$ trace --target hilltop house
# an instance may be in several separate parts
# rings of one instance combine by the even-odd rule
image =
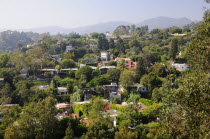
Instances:
[[[137,62],[132,61],[130,58],[115,58],[115,61],[119,62],[124,60],[125,62],[125,66],[126,66],[128,70],[136,70],[137,66]]]

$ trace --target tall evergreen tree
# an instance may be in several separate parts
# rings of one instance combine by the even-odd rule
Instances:
[[[140,79],[146,72],[145,66],[142,58],[140,58],[142,57],[138,58],[137,65],[136,72],[139,76]]]
[[[109,48],[109,43],[107,39],[106,40],[106,35],[102,33],[101,33],[98,38],[98,48],[102,50],[108,50]]]
[[[170,57],[174,60],[175,60],[178,50],[178,41],[175,37],[171,42],[171,44]]]
[[[72,128],[70,120],[68,123],[68,127],[66,128],[65,135],[64,139],[73,139],[74,137],[74,130],[73,132]]]

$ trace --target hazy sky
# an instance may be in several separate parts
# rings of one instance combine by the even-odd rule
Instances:
[[[124,21],[136,23],[146,19],[161,16],[173,17],[174,18],[186,17],[193,20],[201,20],[204,12],[204,7],[210,7],[202,0],[0,0],[0,28],[14,29],[27,28],[49,26],[60,26],[68,28],[95,24],[103,22],[114,21]]]

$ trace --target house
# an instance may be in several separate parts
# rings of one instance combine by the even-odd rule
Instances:
[[[84,64],[80,63],[80,68],[84,66],[86,66],[86,64]]]
[[[97,68],[97,67],[92,66],[88,66],[94,70],[98,69]]]
[[[83,60],[82,61],[83,64],[92,63],[96,62],[97,60],[93,58],[87,58]]]
[[[118,91],[118,87],[117,83],[112,83],[109,85],[103,85],[103,86],[109,93],[113,92],[117,92]]]
[[[84,118],[80,120],[80,123],[82,123],[86,124],[87,127],[90,123],[90,120],[88,118]]]
[[[61,63],[62,59],[61,57],[60,59],[58,55],[51,55],[52,59],[56,60],[58,63]]]
[[[103,111],[102,114],[103,115],[105,116],[103,117],[108,116],[109,116],[113,118],[117,117],[118,115],[122,113],[122,112],[119,111],[114,109],[110,109],[110,110]]]
[[[79,117],[80,116],[76,113],[71,113],[71,115],[74,119],[78,119]]]
[[[126,66],[128,70],[136,70],[137,66],[137,62],[132,61],[130,58],[115,58],[115,60],[116,62],[125,61],[125,66]]]
[[[182,34],[176,33],[174,34],[170,34],[170,36],[181,37],[188,35],[186,34]]]
[[[136,84],[130,86],[130,88],[132,88],[137,90],[141,93],[146,93],[147,91],[147,87],[144,86],[140,84],[136,83]]]
[[[111,104],[114,98],[115,98],[119,100],[120,102],[122,99],[121,94],[116,92],[111,92],[109,95],[109,99]]]
[[[86,46],[88,47],[86,48],[93,49],[97,49],[99,47],[95,44],[91,44]]]
[[[70,51],[73,50],[73,46],[66,46],[65,54],[66,53]]]
[[[75,72],[79,69],[77,68],[69,68],[67,69],[60,69],[61,74],[62,73],[66,73],[70,71],[70,70],[74,72]]]
[[[136,83],[136,84],[129,86],[129,90],[135,90],[140,93],[146,93],[147,91],[147,87],[144,86],[140,84]],[[120,85],[118,91],[120,92],[124,92],[124,88]]]
[[[116,39],[118,37],[114,36],[112,36],[114,35],[110,33],[107,33],[105,34],[107,39]]]
[[[119,37],[122,39],[132,39],[132,37],[128,35],[123,35]]]
[[[96,95],[96,93],[93,89],[89,88],[84,88],[83,91],[84,101],[86,101],[90,99],[93,95]]]
[[[25,78],[28,76],[28,68],[24,67],[20,70],[20,76],[21,76]]]
[[[57,41],[56,45],[57,43],[57,46],[59,46],[61,45],[61,41]]]
[[[103,85],[104,89],[104,97],[106,98],[110,97],[110,93],[114,92],[118,92],[118,87],[117,83],[112,83],[109,85]]]
[[[38,44],[39,43],[31,43],[27,45],[27,48],[32,47]]]
[[[68,94],[67,89],[66,87],[58,87],[57,90],[58,94],[61,95],[67,95]]]
[[[62,109],[67,110],[70,108],[70,104],[62,103],[58,103],[54,106],[58,109]]]
[[[189,67],[185,64],[175,63],[172,63],[171,66],[175,68],[177,69],[175,70],[182,71],[183,71],[187,69]]]
[[[107,61],[111,60],[111,56],[109,52],[105,51],[101,51],[101,59]]]
[[[41,69],[41,73],[50,72],[52,76],[53,75],[56,75],[57,74],[59,70],[57,69]]]
[[[61,120],[62,119],[69,116],[68,112],[66,110],[65,112],[59,113],[56,115],[57,119]]]
[[[106,73],[108,69],[116,69],[116,66],[102,66],[98,69],[102,72],[100,73]]]
[[[141,37],[144,39],[152,39],[154,37],[151,35],[145,35]]]
[[[49,85],[39,85],[37,86],[39,90],[45,90],[49,88]]]

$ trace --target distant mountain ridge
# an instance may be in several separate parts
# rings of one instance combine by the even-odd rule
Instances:
[[[156,17],[158,18],[153,18],[146,20],[145,20],[142,22],[138,24],[135,25],[139,26],[148,25],[150,30],[156,28],[162,29],[164,28],[168,28],[174,26],[182,28],[184,26],[188,24],[191,24],[193,21],[187,18],[178,18],[174,19],[176,18],[162,17]]]
[[[48,32],[51,34],[63,33],[67,34],[72,32],[76,32],[80,34],[88,34],[94,32],[104,33],[108,32],[112,32],[120,25],[129,25],[134,24],[138,27],[139,26],[148,25],[150,30],[157,28],[161,29],[165,28],[174,27],[172,26],[182,27],[188,24],[191,24],[193,21],[187,18],[178,18],[160,17],[156,17],[158,18],[153,18],[145,20],[139,23],[132,23],[121,21],[115,21],[103,23],[99,23],[94,25],[87,26],[74,28],[69,28],[69,29],[61,27],[55,26],[47,27],[35,28],[19,30],[20,31],[28,32],[29,31],[40,33],[44,33]]]

